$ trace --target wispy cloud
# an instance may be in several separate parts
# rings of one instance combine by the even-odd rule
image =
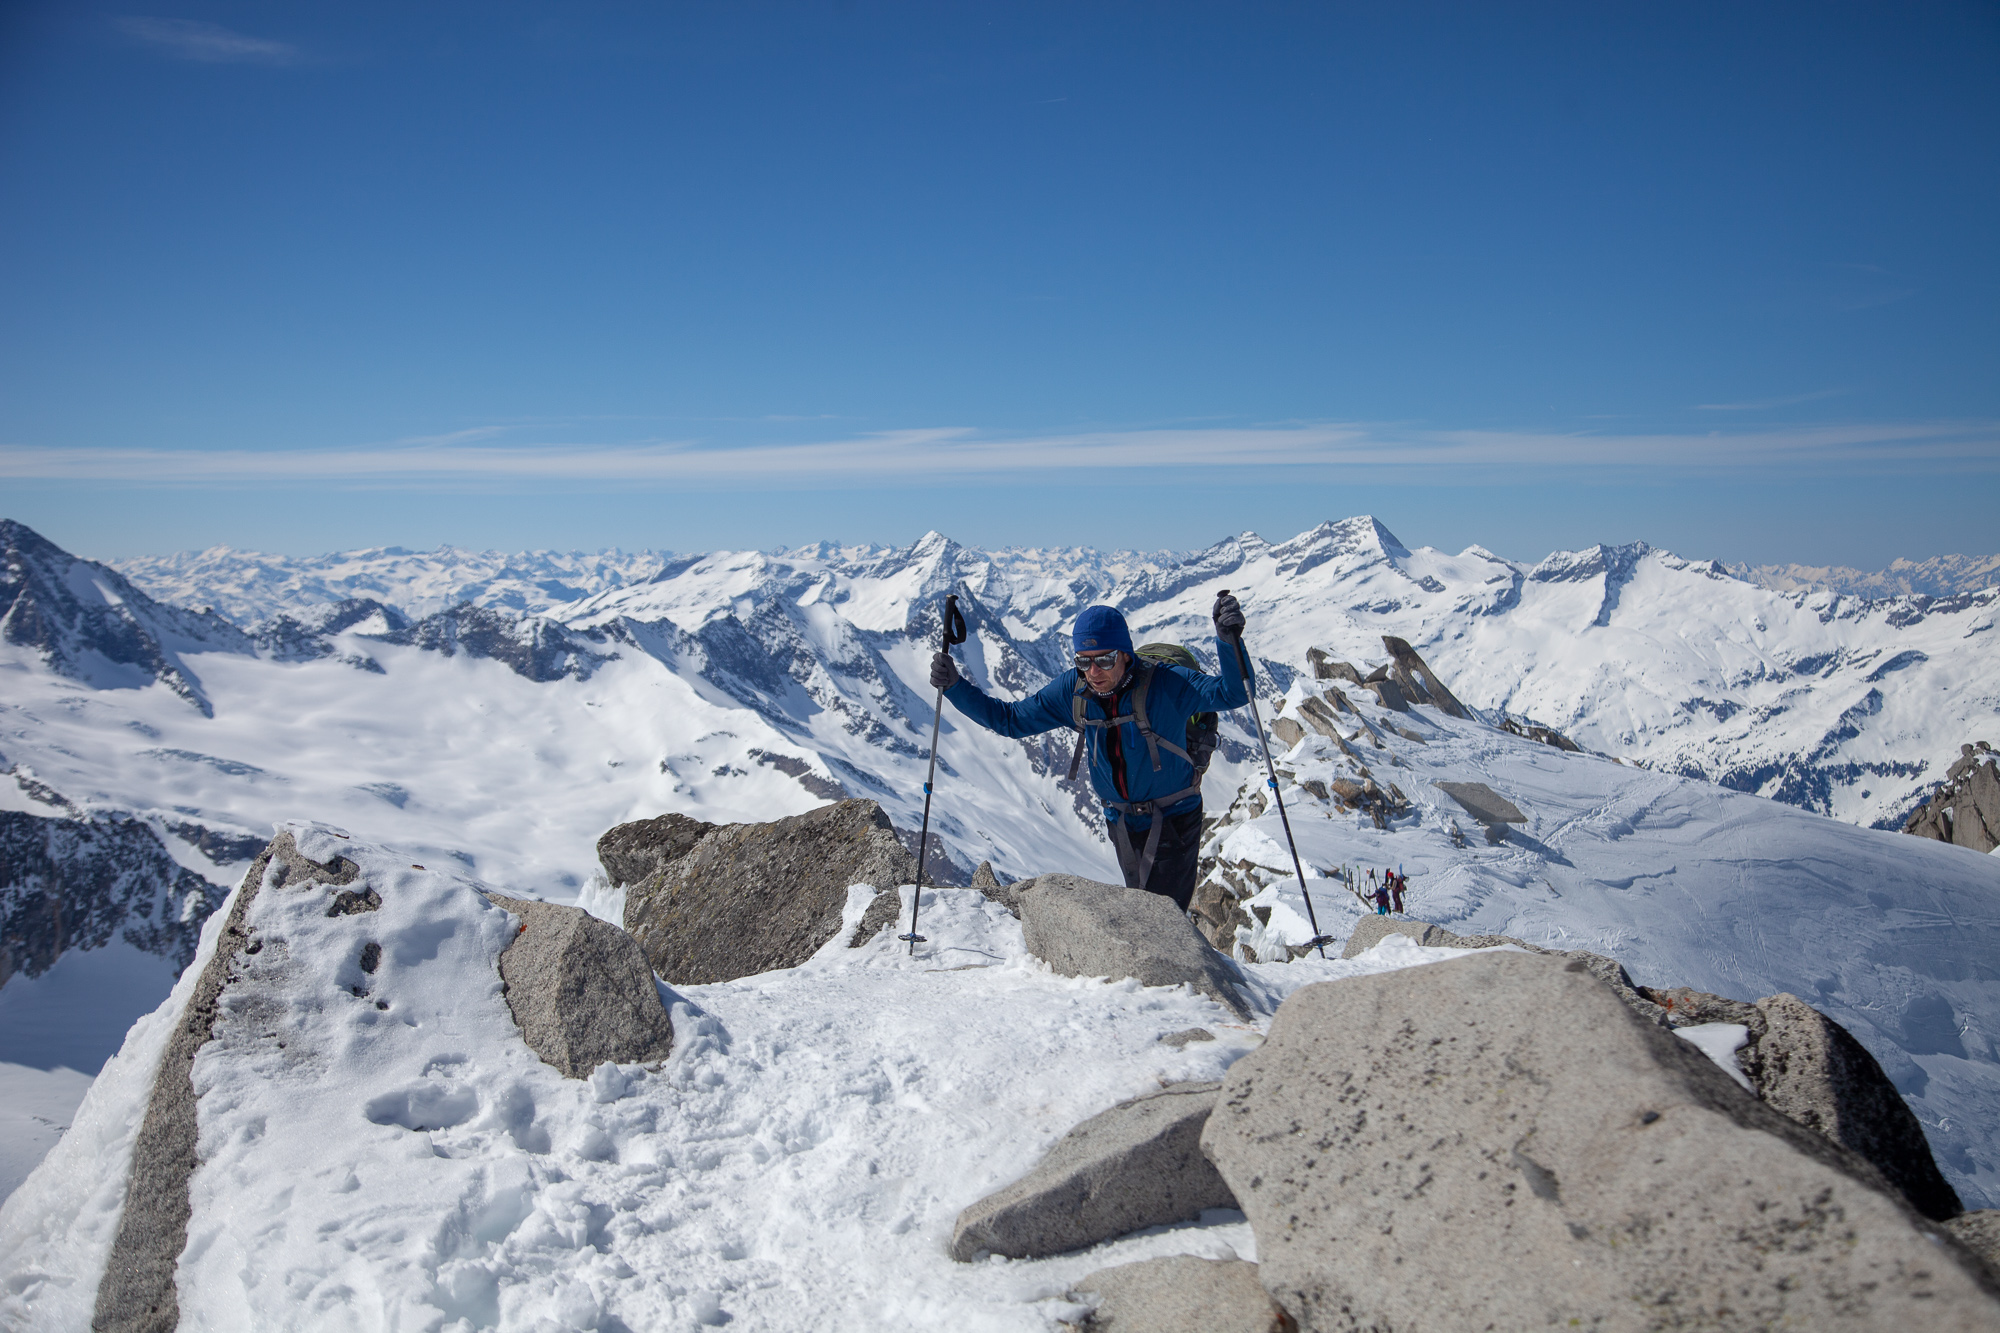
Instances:
[[[283,42],[242,34],[218,25],[194,20],[123,15],[115,20],[121,32],[161,53],[179,59],[208,63],[290,64],[298,58],[298,48]]]
[[[1418,483],[1451,484],[1503,475],[1529,479],[1613,473],[1738,474],[1758,468],[1992,470],[2000,466],[2000,422],[1865,425],[1688,434],[1634,434],[1408,430],[1363,424],[1100,431],[1040,436],[999,435],[963,428],[913,429],[802,443],[725,447],[700,442],[646,441],[617,445],[573,444],[502,445],[481,443],[479,430],[391,445],[305,450],[173,450],[0,446],[0,478],[152,485],[310,484],[361,485],[516,484],[758,485],[787,487],[845,483],[885,486],[1064,475],[1106,470],[1165,480],[1162,472],[1333,469]]]
[[[1734,403],[1697,404],[1693,410],[1715,412],[1745,412],[1764,411],[1842,396],[1851,391],[1843,389],[1831,389],[1814,392]]]

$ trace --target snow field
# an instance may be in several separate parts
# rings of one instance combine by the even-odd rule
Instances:
[[[0,1061],[0,1201],[14,1191],[67,1130],[92,1081],[94,1075],[59,1066],[48,1070]]]

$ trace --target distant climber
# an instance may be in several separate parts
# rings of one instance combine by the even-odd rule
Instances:
[[[1407,881],[1404,875],[1398,872],[1388,878],[1389,887],[1392,898],[1392,911],[1399,916],[1404,913],[1404,893],[1407,886]]]
[[[941,651],[933,658],[930,680],[969,719],[1001,735],[1016,738],[1077,726],[1094,793],[1105,808],[1109,835],[1128,886],[1162,894],[1187,910],[1194,890],[1201,837],[1201,793],[1195,764],[1183,747],[1189,720],[1197,714],[1241,707],[1248,702],[1248,683],[1233,640],[1246,623],[1237,599],[1224,592],[1212,607],[1221,673],[1213,677],[1179,665],[1138,658],[1124,616],[1109,606],[1090,606],[1078,618],[1073,634],[1074,665],[1033,695],[1012,703],[996,700],[960,676],[950,655]]]
[[[1391,896],[1389,882],[1385,874],[1384,878],[1378,883],[1374,891],[1374,899],[1378,915],[1387,916],[1390,912]]]

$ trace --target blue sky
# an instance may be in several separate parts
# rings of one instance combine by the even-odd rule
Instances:
[[[1523,5],[852,3],[239,5],[133,10],[16,3],[0,24],[0,509],[80,553],[108,557],[218,544],[299,553],[373,544],[698,549],[839,539],[905,542],[933,526],[979,545],[1199,546],[1245,528],[1282,538],[1324,519],[1372,511],[1408,542],[1536,557],[1553,548],[1641,538],[1703,558],[1857,564],[2000,548],[2000,10],[1989,4]]]

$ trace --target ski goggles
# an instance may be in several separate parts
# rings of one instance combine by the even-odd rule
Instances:
[[[1116,651],[1077,655],[1073,659],[1075,667],[1080,671],[1105,670],[1113,670],[1117,668],[1119,655]]]

